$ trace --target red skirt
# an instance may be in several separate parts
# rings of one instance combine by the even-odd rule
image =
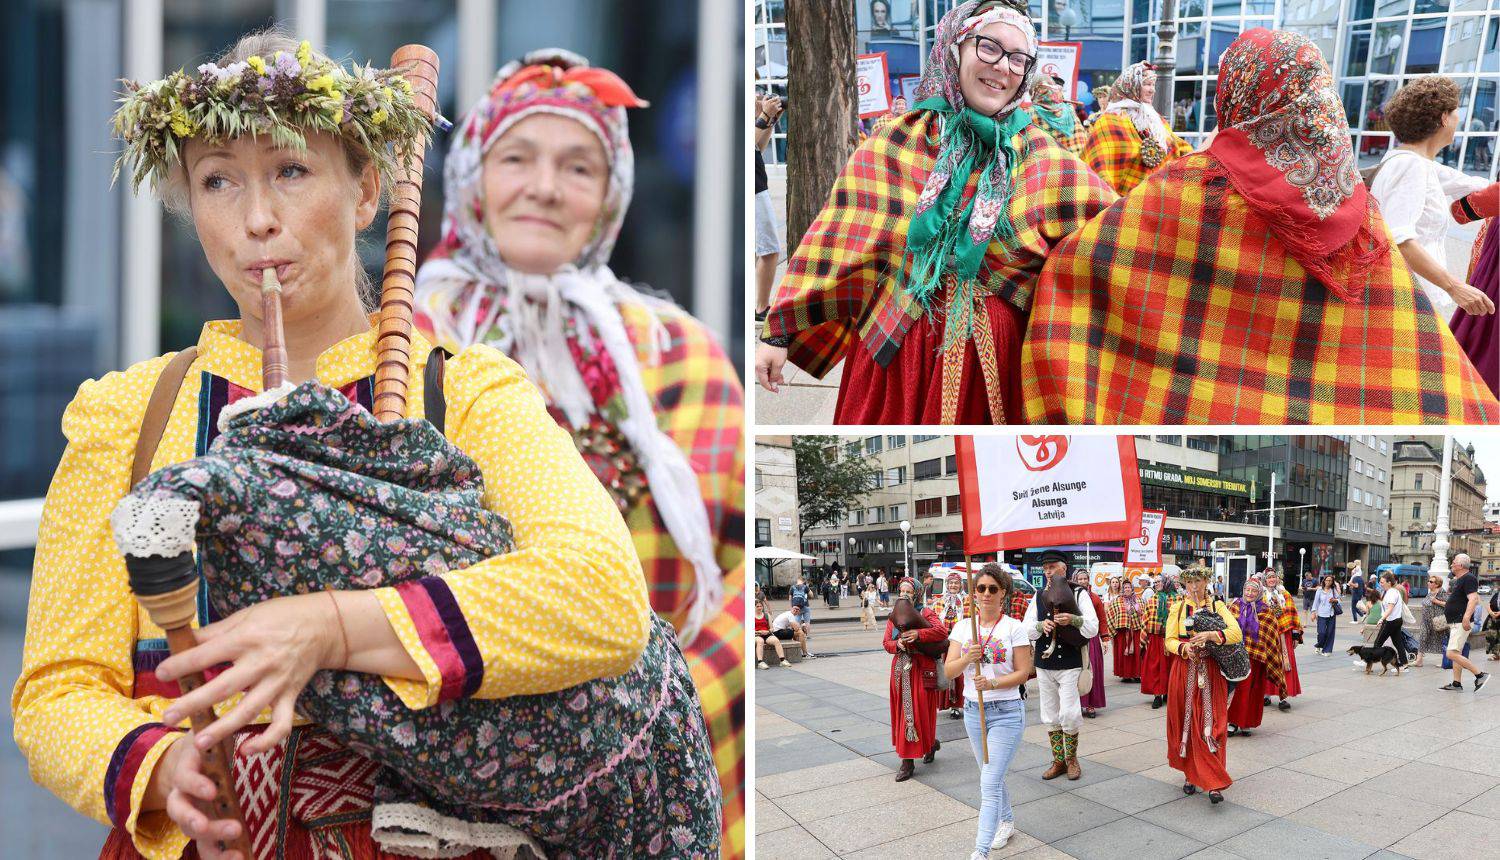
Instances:
[[[1236,687],[1229,706],[1228,723],[1243,728],[1252,729],[1261,726],[1264,712],[1264,693],[1268,686],[1268,676],[1264,664],[1251,660],[1251,674]]]
[[[964,677],[960,675],[952,679],[952,689],[945,691],[937,691],[937,710],[952,709],[962,709],[964,705],[963,695],[964,685]]]
[[[933,745],[936,738],[936,714],[938,707],[938,690],[927,690],[921,682],[924,666],[932,669],[932,660],[915,659],[909,670],[914,724],[916,740],[907,740],[906,726],[902,711],[901,683],[893,662],[890,683],[890,713],[893,744],[900,758],[918,758],[924,756]]]
[[[1142,647],[1139,642],[1139,632],[1132,630],[1114,634],[1113,663],[1113,674],[1119,678],[1142,678]]]
[[[1165,651],[1165,639],[1163,635],[1149,634],[1142,653],[1141,680],[1140,693],[1154,696],[1167,695],[1169,675],[1173,668],[1168,664],[1169,657]]]
[[[1169,766],[1184,773],[1187,781],[1204,790],[1223,790],[1233,783],[1227,772],[1227,684],[1216,663],[1207,657],[1200,661],[1206,674],[1210,700],[1212,748],[1204,734],[1204,716],[1195,683],[1192,708],[1187,700],[1189,680],[1189,660],[1172,656],[1169,677],[1170,690],[1167,695],[1167,744]],[[1188,721],[1188,735],[1186,751],[1182,752],[1181,742],[1184,720]]]
[[[1291,632],[1283,633],[1285,649],[1289,665],[1285,673],[1285,696],[1289,698],[1299,695],[1302,691],[1296,661],[1294,643]],[[1264,696],[1282,696],[1282,691],[1272,686],[1267,678]]]
[[[855,342],[847,349],[834,420],[838,424],[939,424],[942,420],[942,371],[943,317],[933,312],[914,321],[887,367],[880,367],[862,344]],[[1020,353],[1024,316],[1016,307],[990,294],[984,300],[988,309],[997,358],[1003,408],[1012,421],[1021,421]],[[1004,416],[992,416],[975,343],[966,345],[958,396],[957,424],[1004,424]]]

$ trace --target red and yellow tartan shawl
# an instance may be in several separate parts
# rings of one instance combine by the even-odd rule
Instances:
[[[837,364],[857,338],[879,366],[888,366],[913,322],[923,313],[920,303],[899,290],[908,223],[940,148],[938,113],[914,110],[883,126],[859,146],[836,182],[825,205],[793,254],[773,299],[761,336],[790,338],[789,359],[796,365],[819,379]],[[1020,156],[1006,213],[1017,236],[1012,247],[992,239],[979,272],[980,290],[994,293],[1024,311],[1030,306],[1033,285],[1051,248],[1112,202],[1115,194],[1078,159],[1058,146],[1046,133],[1029,124],[1011,140]],[[945,313],[951,284],[933,304],[933,313]],[[963,194],[971,196],[977,184],[977,177],[970,177]]]
[[[1279,609],[1265,602],[1256,615],[1260,628],[1260,635],[1253,639],[1248,636],[1244,637],[1244,644],[1250,659],[1265,666],[1268,678],[1273,686],[1279,689],[1285,685],[1285,655],[1284,640],[1281,634],[1281,622]],[[1237,598],[1229,603],[1230,611],[1238,615],[1241,607],[1241,600]]]
[[[1032,117],[1033,125],[1048,133],[1059,145],[1075,155],[1082,156],[1088,141],[1088,130],[1081,121],[1075,121],[1072,133],[1066,135],[1047,124],[1041,116],[1041,109],[1035,104],[1023,107]],[[1060,104],[1071,110],[1071,104],[1064,102]]]
[[[1166,620],[1170,615],[1176,603],[1180,602],[1182,593],[1174,593],[1170,595],[1163,595],[1154,593],[1150,599],[1143,602],[1142,623],[1141,631],[1148,635],[1164,636],[1166,631]],[[1167,606],[1165,612],[1158,612],[1159,602],[1165,602]]]
[[[1191,153],[1192,147],[1168,129],[1172,147],[1158,168],[1147,168],[1141,158],[1141,135],[1130,119],[1122,114],[1104,112],[1098,114],[1088,131],[1088,137],[1081,155],[1082,160],[1120,195],[1128,194],[1155,170],[1162,169],[1173,160]]]
[[[1338,424],[1493,423],[1500,419],[1500,407],[1396,254],[1387,254],[1371,272],[1361,302],[1347,302],[1334,295],[1290,256],[1206,154],[1194,153],[1153,174],[1133,192],[1058,246],[1038,283],[1021,362],[1025,418],[1036,423],[1165,424]]]
[[[1133,612],[1126,606],[1124,599],[1116,598],[1106,603],[1106,616],[1109,627],[1116,633],[1128,630],[1135,631],[1142,631],[1145,626],[1145,619],[1146,601],[1135,600],[1136,607]]]

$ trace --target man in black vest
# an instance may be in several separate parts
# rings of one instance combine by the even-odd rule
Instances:
[[[1085,593],[1068,582],[1069,567],[1068,556],[1059,550],[1046,550],[1040,559],[1048,581],[1031,602],[1022,623],[1032,641],[1040,692],[1040,720],[1047,729],[1054,762],[1041,777],[1048,781],[1066,772],[1071,781],[1082,777],[1077,757],[1078,735],[1082,722],[1079,683],[1088,641],[1097,634],[1099,622],[1092,602]],[[1093,674],[1101,671],[1103,667],[1092,667]]]

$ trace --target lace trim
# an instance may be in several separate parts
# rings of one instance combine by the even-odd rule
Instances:
[[[163,493],[154,493],[147,495],[128,494],[116,506],[110,517],[116,543],[124,554],[140,558],[155,556],[170,558],[193,551],[195,544],[196,527],[200,517],[200,507],[197,501]]]
[[[295,390],[296,386],[288,382],[274,389],[241,399],[223,407],[220,413],[217,423],[217,428],[220,433],[226,433],[231,421],[240,415],[262,408],[273,405],[287,395]]]
[[[376,803],[371,814],[372,836],[383,850],[400,855],[421,858],[458,858],[477,849],[486,849],[498,860],[524,860],[532,857],[545,859],[546,855],[539,844],[525,834],[503,823],[474,823],[446,816],[428,807],[410,803]]]

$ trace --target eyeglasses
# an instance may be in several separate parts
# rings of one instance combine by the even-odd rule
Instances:
[[[989,585],[982,584],[978,584],[973,587],[976,594],[998,594],[1004,590],[1001,586],[993,584]]]
[[[1025,75],[1036,62],[1036,56],[1020,51],[1008,51],[997,41],[989,37],[980,35],[972,35],[965,38],[965,41],[972,40],[976,43],[976,56],[982,63],[995,64],[1004,59],[1009,69],[1019,75]]]

